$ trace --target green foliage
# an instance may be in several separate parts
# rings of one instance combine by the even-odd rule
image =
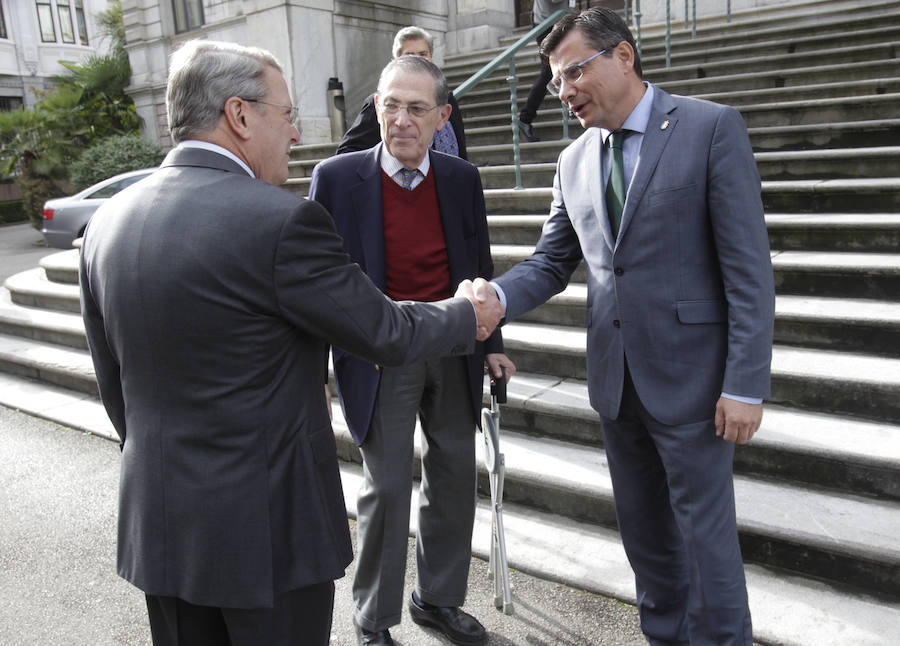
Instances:
[[[158,145],[149,142],[138,135],[119,135],[105,138],[92,146],[82,154],[78,161],[71,166],[70,177],[75,189],[80,190],[114,175],[136,169],[156,166],[162,161],[164,154]]]
[[[27,218],[26,217],[23,211],[23,204],[22,200],[15,200],[11,201],[0,202],[0,223],[6,223],[19,222]]]

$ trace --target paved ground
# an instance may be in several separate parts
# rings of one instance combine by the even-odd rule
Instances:
[[[28,223],[0,224],[0,277],[0,286],[10,276],[19,272],[35,268],[42,257],[61,250],[49,247],[45,244],[42,234]]]
[[[115,536],[118,451],[115,443],[0,406],[0,627],[0,643],[5,646],[150,645],[142,593],[115,575]],[[514,572],[511,576],[516,614],[508,616],[494,609],[486,563],[473,558],[470,573],[470,590],[466,609],[480,618],[489,631],[489,645],[545,645],[636,646],[642,643],[634,607]],[[352,565],[347,576],[337,582],[332,645],[351,646],[355,643],[350,615]],[[450,642],[413,624],[404,609],[404,622],[391,632],[403,646],[441,646]]]

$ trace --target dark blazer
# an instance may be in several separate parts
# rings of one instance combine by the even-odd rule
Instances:
[[[332,213],[346,250],[378,287],[384,291],[386,269],[380,157],[383,143],[371,149],[332,157],[319,163],[313,171],[309,195]],[[448,252],[451,286],[475,277],[491,278],[493,271],[482,186],[478,170],[468,162],[433,150],[429,153]],[[333,349],[335,375],[346,420],[356,442],[362,445],[369,428],[381,373],[373,363],[348,354],[349,349],[342,346]],[[483,344],[477,343],[475,352],[468,357],[468,372],[472,408],[476,422],[480,422],[485,353],[502,352],[502,340],[498,330]]]
[[[366,99],[361,110],[353,123],[344,135],[336,151],[338,155],[348,152],[367,150],[381,142],[381,135],[375,108],[375,94],[371,94]],[[459,150],[459,157],[468,160],[461,110],[451,91],[448,97],[448,102],[452,108],[449,122],[452,126],[457,139]]]
[[[471,304],[460,298],[433,304],[395,304],[384,296],[346,255],[328,213],[319,205],[251,177],[234,162],[215,152],[188,148],[171,151],[158,171],[108,201],[92,218],[84,240],[80,273],[83,315],[101,397],[123,444],[119,500],[118,573],[149,594],[178,597],[195,604],[239,608],[270,607],[276,594],[342,576],[352,554],[333,434],[322,386],[326,379],[327,345],[331,341],[373,362],[396,365],[430,354],[466,354],[474,349],[475,316]]]
[[[761,197],[759,176],[741,115],[732,108],[705,101],[671,95],[654,86],[654,100],[637,167],[628,192],[618,241],[612,238],[601,180],[601,130],[592,127],[562,152],[558,162],[550,214],[534,254],[496,280],[507,295],[507,319],[513,318],[539,305],[564,288],[582,257],[588,270],[587,349],[588,386],[592,406],[606,418],[616,418],[620,407],[626,357],[636,390],[653,418],[671,426],[711,419],[720,393],[763,398],[769,396],[774,307],[774,282]]]

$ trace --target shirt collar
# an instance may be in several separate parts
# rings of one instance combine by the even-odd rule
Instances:
[[[199,140],[187,140],[179,143],[177,148],[197,148],[206,150],[223,155],[234,161],[238,164],[252,177],[256,177],[248,165],[231,151],[219,145],[210,142]]]
[[[380,159],[381,168],[389,177],[393,177],[399,170],[406,167],[402,163],[389,153],[386,147],[382,144]],[[428,172],[430,168],[430,157],[427,151],[422,161],[417,167],[423,177],[427,177]]]
[[[641,99],[626,119],[620,130],[627,130],[641,134],[645,134],[652,110],[654,91],[654,87],[651,83],[644,81],[646,89]],[[612,131],[602,128],[601,129],[602,138],[605,143]]]

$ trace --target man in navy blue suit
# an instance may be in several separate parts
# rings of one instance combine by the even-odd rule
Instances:
[[[439,629],[455,643],[478,644],[486,637],[480,622],[459,608],[465,601],[475,504],[475,428],[481,403],[485,361],[493,375],[499,375],[502,364],[510,376],[515,368],[502,353],[502,339],[497,331],[469,357],[421,361],[402,368],[382,367],[334,347],[335,374],[345,418],[364,459],[364,482],[358,495],[358,558],[353,590],[355,604],[354,621],[361,644],[393,644],[388,628],[401,622],[413,469],[416,414],[420,418],[423,434],[417,537],[418,576],[409,607],[414,622]],[[391,61],[382,72],[375,101],[382,142],[372,149],[340,155],[321,162],[314,171],[309,195],[332,213],[348,254],[385,293],[395,300],[443,300],[461,279],[493,276],[482,185],[476,167],[458,158],[429,149],[435,132],[446,124],[451,112],[445,78],[439,68],[422,56],[402,56]]]

